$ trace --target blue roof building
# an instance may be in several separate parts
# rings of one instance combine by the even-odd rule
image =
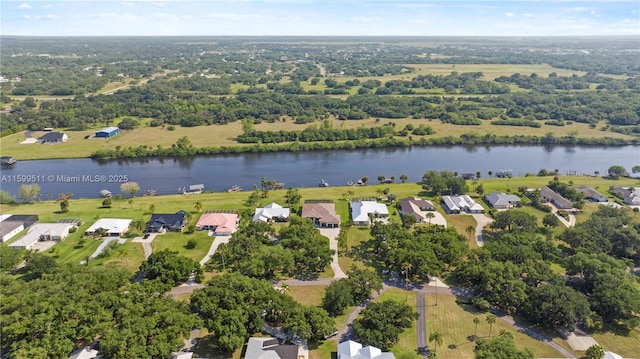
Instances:
[[[98,138],[109,138],[114,136],[118,134],[119,132],[119,128],[117,127],[107,127],[95,132],[95,137]]]

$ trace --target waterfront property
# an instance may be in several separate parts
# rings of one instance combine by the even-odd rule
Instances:
[[[339,215],[336,213],[334,201],[322,200],[308,200],[303,204],[302,211],[302,217],[312,219],[317,226],[325,228],[335,228],[339,227],[341,221]]]
[[[38,138],[38,141],[43,144],[52,144],[63,143],[65,142],[69,139],[68,135],[62,132],[49,132]]]
[[[297,345],[292,345],[280,344],[278,339],[271,337],[267,337],[257,338],[253,337],[248,340],[244,359],[305,359],[306,357],[302,352],[300,347]]]
[[[559,209],[570,209],[574,206],[572,202],[546,186],[544,186],[540,191],[540,198],[541,202],[546,203],[550,203]]]
[[[71,228],[77,228],[75,225],[67,223],[40,223],[32,226],[24,236],[9,245],[12,249],[17,250],[30,249],[33,245],[39,241],[60,241],[65,239],[69,235]]]
[[[360,343],[353,341],[349,340],[338,344],[337,355],[337,359],[395,359],[394,353],[390,352],[382,352],[378,347],[369,346],[363,347]]]
[[[104,236],[111,237],[121,237],[129,230],[130,224],[132,221],[131,219],[109,218],[102,218],[97,221],[93,224],[85,231],[85,235],[92,236],[98,233]]]
[[[183,191],[183,194],[198,194],[203,192],[204,190],[204,184],[193,184],[195,185],[190,185],[188,189],[185,188]]]
[[[186,212],[183,210],[181,210],[176,213],[172,214],[152,214],[151,218],[146,227],[145,232],[150,233],[156,233],[168,231],[181,232],[186,224]]]
[[[582,193],[585,199],[595,202],[608,202],[608,198],[604,195],[593,189],[592,188],[585,185],[583,185],[576,188],[576,191]]]
[[[485,195],[484,199],[492,208],[499,209],[509,209],[518,206],[522,200],[517,195],[507,194],[499,192],[489,193],[489,194]]]
[[[226,236],[230,235],[238,229],[239,217],[237,213],[223,212],[209,212],[203,214],[197,222],[196,227],[197,230],[208,230],[213,232],[212,234],[216,236]]]
[[[466,195],[461,195],[457,196],[442,196],[443,207],[445,211],[449,214],[457,214],[462,212],[471,213],[484,213],[484,208],[479,204],[474,201],[470,196]]]
[[[272,221],[279,222],[286,222],[290,214],[290,208],[285,208],[275,203],[271,203],[262,208],[256,208],[253,218],[253,222],[259,222],[257,221],[268,222]]]
[[[640,205],[640,188],[636,187],[631,187],[611,186],[609,191],[622,199],[625,204],[635,206]]]
[[[403,217],[407,215],[414,215],[417,219],[416,223],[424,223],[428,221],[425,212],[430,211],[436,211],[435,207],[431,201],[422,199],[417,197],[412,197],[410,198],[406,198],[401,200],[398,205],[399,212]]]
[[[95,133],[95,137],[98,138],[108,138],[116,136],[119,132],[119,128],[117,127],[106,127],[96,132]]]
[[[382,218],[386,218],[390,215],[387,206],[384,204],[376,202],[372,200],[355,200],[350,203],[351,215],[354,225],[366,226],[371,224],[371,218],[377,219]]]
[[[12,238],[19,233],[24,230],[36,223],[39,219],[37,215],[19,215],[5,214],[0,216],[0,242],[4,242]]]

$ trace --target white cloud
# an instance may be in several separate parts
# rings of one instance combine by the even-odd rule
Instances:
[[[16,9],[23,10],[28,10],[32,9],[32,6],[27,3],[22,3],[16,7],[18,8]]]
[[[39,9],[44,10],[54,9],[55,8],[54,5],[50,4],[46,4],[48,5],[43,5],[39,7]]]
[[[566,9],[571,12],[585,12],[590,11],[590,9],[586,7],[574,7]]]
[[[23,15],[23,18],[27,19],[31,19],[31,16],[29,15]]]
[[[193,16],[191,15],[186,14],[188,15],[182,15],[181,18],[185,20],[189,20],[193,19]]]
[[[410,24],[415,24],[419,25],[424,24],[428,24],[429,22],[428,20],[419,18],[415,18],[413,19],[409,19],[407,22]]]
[[[523,15],[523,17],[532,17],[536,16],[532,13],[525,13],[521,15]]]
[[[120,5],[130,7],[130,6],[134,6],[135,5],[131,2],[120,2]]]
[[[58,19],[58,16],[53,14],[48,14],[44,15],[39,15],[35,16],[27,15],[23,15],[24,20],[25,19],[32,20],[53,20]]]
[[[515,14],[511,12],[508,12],[504,14],[506,17],[514,17],[515,15]]]

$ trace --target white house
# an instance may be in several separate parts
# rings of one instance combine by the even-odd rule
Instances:
[[[337,359],[395,359],[394,353],[390,352],[383,352],[378,348],[372,346],[368,346],[364,347],[360,343],[353,341],[349,340],[338,344],[337,355]]]
[[[98,350],[92,349],[89,347],[84,347],[84,348],[74,351],[69,357],[69,359],[94,359],[98,357]]]
[[[271,220],[278,222],[286,222],[290,214],[290,208],[284,208],[276,203],[272,203],[262,208],[256,208],[255,213],[253,217],[253,222],[259,222],[257,221],[268,222]]]
[[[126,233],[129,229],[132,219],[106,218],[102,218],[97,221],[93,224],[85,231],[85,235],[92,235],[98,230],[103,230],[106,232],[106,236],[111,237],[120,237]]]
[[[354,201],[350,203],[351,211],[352,218],[354,225],[362,225],[366,226],[371,224],[369,215],[371,215],[375,218],[384,218],[389,216],[389,212],[387,206],[384,204],[373,201]]]
[[[22,215],[2,214],[0,217],[0,242],[4,242],[9,240],[22,231],[28,228],[38,221],[38,215]]]
[[[442,199],[444,205],[443,207],[447,213],[459,213],[463,212],[470,213],[484,213],[484,208],[479,204],[474,201],[470,196],[466,195],[460,195],[458,196],[443,196]]]
[[[77,228],[74,224],[64,223],[42,223],[40,224],[34,224],[24,236],[9,245],[13,250],[27,249],[31,248],[37,241],[60,241],[65,239],[69,234],[71,228]]]

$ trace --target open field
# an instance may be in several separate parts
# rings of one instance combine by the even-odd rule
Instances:
[[[146,145],[152,147],[162,146],[169,147],[179,139],[186,136],[195,147],[246,146],[251,145],[236,143],[235,138],[242,133],[242,124],[238,121],[223,125],[215,125],[191,127],[176,126],[174,131],[170,131],[165,127],[144,127],[122,132],[113,138],[106,139],[84,138],[94,134],[100,127],[84,131],[61,130],[68,134],[69,139],[66,143],[52,145],[36,144],[21,144],[25,139],[24,131],[0,138],[0,148],[2,155],[12,155],[18,160],[39,159],[76,158],[88,157],[94,152],[101,149],[115,150],[119,146],[123,148]],[[556,137],[569,136],[592,138],[612,137],[630,140],[632,136],[601,130],[605,124],[601,122],[596,128],[589,128],[588,124],[579,123],[563,126],[543,125],[539,128],[491,125],[489,121],[483,121],[481,125],[475,126],[455,125],[441,122],[437,120],[415,119],[376,119],[370,118],[363,120],[341,121],[333,119],[333,126],[337,128],[351,128],[380,126],[385,123],[394,123],[397,132],[409,124],[416,127],[421,124],[429,125],[435,130],[435,134],[426,137],[431,138],[439,138],[448,136],[457,137],[463,134],[474,133],[478,135],[493,134],[500,136],[530,135],[543,136],[551,131]],[[290,119],[272,123],[264,122],[254,126],[258,131],[304,130],[309,124],[296,124]],[[42,135],[42,132],[33,132],[32,137],[36,138]],[[412,136],[415,141],[422,136]]]
[[[490,329],[485,319],[487,313],[478,311],[475,307],[466,305],[457,305],[454,296],[439,294],[438,303],[436,307],[434,295],[428,295],[426,300],[427,312],[427,336],[434,331],[439,331],[443,336],[443,346],[437,348],[438,357],[445,358],[473,359],[475,344],[471,339],[475,332],[474,316],[482,319],[478,327],[477,336],[481,338],[488,338]],[[517,347],[521,349],[528,348],[532,350],[537,358],[556,358],[562,356],[553,349],[526,335],[517,331],[509,325],[498,319],[491,329],[491,337],[497,336],[501,330],[506,330],[512,333]],[[429,343],[431,349],[433,344]]]

